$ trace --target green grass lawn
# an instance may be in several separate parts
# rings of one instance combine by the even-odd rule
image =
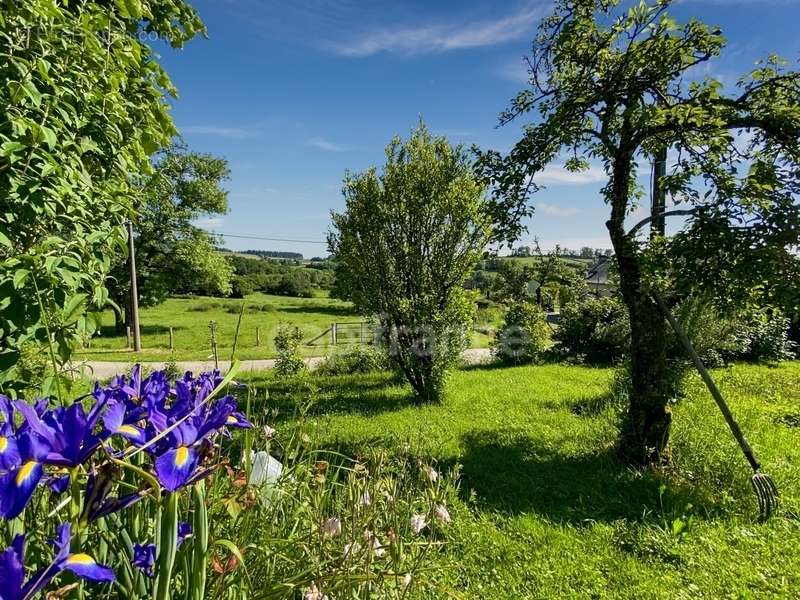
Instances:
[[[219,359],[229,359],[242,300],[207,297],[189,298],[170,298],[158,306],[141,309],[140,314],[143,350],[139,354],[128,350],[125,335],[117,335],[114,329],[114,317],[111,311],[104,312],[102,334],[93,338],[90,347],[79,352],[77,358],[125,362],[180,360],[206,360],[211,354],[209,322],[216,321]],[[271,358],[275,356],[274,337],[280,324],[296,325],[301,328],[307,341],[326,331],[334,321],[353,323],[361,321],[350,303],[325,297],[301,298],[268,295],[257,293],[247,297],[237,345],[237,359]],[[321,356],[329,351],[330,335],[319,340],[312,346],[302,346],[302,352],[309,356]],[[488,347],[492,337],[482,333],[474,332],[471,347]],[[360,336],[359,327],[354,327],[340,334],[340,341],[348,336],[353,340]],[[169,327],[173,327],[175,351],[169,349]],[[256,346],[256,328],[260,328],[260,345]]]
[[[414,407],[408,387],[386,374],[332,378],[312,377],[313,386],[277,383],[266,374],[253,380],[270,391],[269,406],[290,414],[300,388],[315,398],[309,417],[318,425],[323,445],[356,456],[365,448],[385,447],[390,452],[402,452],[407,442],[438,461],[441,469],[461,468],[460,497],[452,508],[455,516],[446,547],[432,559],[441,569],[430,571],[443,592],[437,598],[800,598],[800,362],[773,368],[739,365],[714,373],[758,455],[780,488],[782,507],[779,515],[765,523],[756,522],[756,504],[750,489],[748,468],[699,378],[689,378],[685,396],[674,405],[673,467],[635,472],[617,462],[612,449],[620,411],[609,394],[613,381],[612,370],[565,366],[467,369],[453,373],[446,402],[440,406]]]
[[[132,362],[136,361],[201,360],[208,358],[211,353],[209,321],[216,320],[218,346],[221,359],[229,359],[242,300],[205,297],[190,298],[170,298],[158,306],[142,309],[140,315],[143,351],[137,354],[127,350],[125,336],[115,335],[113,313],[105,312],[101,336],[93,338],[91,348],[80,353],[79,358]],[[350,303],[324,297],[298,298],[274,296],[257,293],[247,297],[237,348],[237,357],[242,359],[269,358],[275,356],[273,339],[280,324],[290,324],[300,326],[307,341],[324,331],[334,322],[359,321]],[[326,336],[313,347],[304,347],[303,351],[310,355],[324,354],[329,340]],[[175,351],[170,353],[168,333],[169,327],[174,329]],[[260,329],[261,345],[256,347],[256,327]]]

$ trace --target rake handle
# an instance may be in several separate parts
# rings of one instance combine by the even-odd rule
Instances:
[[[652,295],[687,352],[691,357],[696,368],[723,415],[727,424],[754,472],[758,472],[761,466],[722,395],[692,344],[686,332],[670,311],[659,292],[653,290]]]

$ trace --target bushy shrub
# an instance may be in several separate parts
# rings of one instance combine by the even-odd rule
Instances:
[[[539,361],[550,344],[551,331],[546,321],[546,315],[535,303],[523,301],[518,301],[511,304],[505,316],[504,322],[492,347],[493,354],[501,360],[517,364],[531,363]]]
[[[742,359],[757,362],[765,362],[769,363],[792,359],[797,349],[796,345],[789,339],[790,320],[776,311],[761,310],[750,314],[739,337],[743,345]]]
[[[299,352],[299,348],[303,340],[303,333],[297,326],[291,326],[281,325],[278,329],[277,333],[274,339],[275,348],[277,353],[274,370],[277,377],[284,378],[293,376],[305,370],[305,363]]]
[[[568,304],[562,308],[557,329],[552,339],[559,344],[554,350],[559,357],[572,359],[593,364],[609,364],[621,361],[628,351],[630,336],[630,325],[626,309],[620,300],[614,297],[591,298],[582,302]]]
[[[257,291],[257,284],[253,277],[248,275],[238,275],[233,277],[232,282],[232,297],[237,298],[243,298],[248,295],[252,294]]]
[[[689,336],[696,351],[707,366],[716,367],[737,360],[772,363],[790,359],[794,356],[794,345],[789,339],[789,320],[777,311],[760,308],[747,310],[733,316],[722,316],[710,305],[697,300],[688,300],[673,310]],[[671,331],[668,351],[671,356],[687,358],[685,350]]]
[[[707,367],[720,367],[730,361],[741,359],[746,348],[745,344],[740,334],[744,326],[741,318],[722,316],[707,302],[694,298],[690,298],[671,310],[686,332],[695,350]],[[667,331],[668,340],[667,353],[677,366],[680,362],[683,366],[674,370],[682,370],[690,365],[691,358],[670,327]]]
[[[390,366],[388,356],[384,349],[365,345],[354,345],[330,354],[317,369],[317,373],[323,375],[346,375],[367,373],[388,370]]]

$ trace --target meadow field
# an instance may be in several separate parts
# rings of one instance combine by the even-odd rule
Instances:
[[[253,409],[277,410],[276,427],[306,405],[306,419],[315,425],[321,447],[354,456],[380,449],[397,456],[413,451],[433,460],[442,473],[453,470],[460,474],[460,489],[446,543],[420,575],[434,592],[419,592],[422,597],[438,598],[796,598],[800,592],[800,447],[797,443],[800,420],[800,362],[773,367],[736,365],[714,373],[751,443],[781,490],[780,514],[763,523],[759,522],[748,467],[698,376],[689,377],[685,395],[674,404],[673,465],[636,471],[616,460],[613,449],[622,404],[611,394],[614,370],[557,365],[510,368],[476,367],[453,372],[443,405],[415,406],[409,388],[390,374],[327,377],[285,382],[265,373],[250,379],[262,399],[268,391],[269,399]]]
[[[92,338],[90,347],[76,352],[76,360],[91,360],[116,361],[127,364],[139,361],[204,360],[211,356],[210,322],[215,321],[219,359],[230,358],[240,312],[244,305],[235,356],[240,359],[256,359],[275,357],[274,336],[281,325],[297,326],[303,331],[305,341],[309,341],[326,331],[333,322],[356,323],[363,320],[357,314],[350,303],[320,295],[313,298],[298,298],[255,293],[243,299],[204,297],[169,298],[158,306],[140,309],[140,318],[143,350],[139,353],[133,352],[127,347],[126,336],[118,334],[114,328],[114,315],[110,310],[103,312],[103,327],[99,335]],[[301,350],[307,356],[324,356],[330,348],[330,335],[325,335],[311,346],[302,345]],[[471,347],[488,347],[491,336],[476,332],[472,337]],[[497,322],[497,315],[485,315],[475,322],[483,327]],[[174,351],[169,348],[169,327],[173,327]],[[256,345],[256,329],[260,330],[260,344]],[[358,328],[350,332],[352,342]]]

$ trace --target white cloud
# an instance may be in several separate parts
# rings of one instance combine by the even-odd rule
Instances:
[[[496,72],[501,78],[521,84],[526,84],[530,83],[530,76],[527,64],[521,59],[508,62],[498,67]]]
[[[580,212],[578,208],[557,205],[539,201],[536,205],[537,212],[540,212],[546,216],[560,218],[567,218],[575,215]]]
[[[384,51],[410,55],[451,51],[453,50],[488,46],[519,39],[529,35],[536,22],[550,9],[544,2],[537,5],[529,5],[517,12],[504,17],[471,22],[453,22],[411,27],[407,26],[377,29],[365,33],[359,38],[332,44],[332,48],[338,53],[346,56],[361,57],[369,56]]]
[[[219,227],[224,223],[224,219],[220,217],[207,217],[205,218],[200,218],[195,220],[194,223],[195,226],[205,229],[211,229]]]
[[[179,127],[180,133],[215,136],[236,139],[241,139],[253,135],[253,131],[242,128],[198,125],[194,126]]]
[[[608,181],[608,177],[603,168],[596,166],[590,166],[588,170],[577,172],[568,171],[563,165],[548,165],[540,172],[535,175],[533,179],[538,184],[575,185],[583,185],[600,183]]]
[[[349,145],[335,143],[327,140],[321,137],[316,137],[309,139],[306,143],[306,145],[330,152],[343,152],[350,149]]]

